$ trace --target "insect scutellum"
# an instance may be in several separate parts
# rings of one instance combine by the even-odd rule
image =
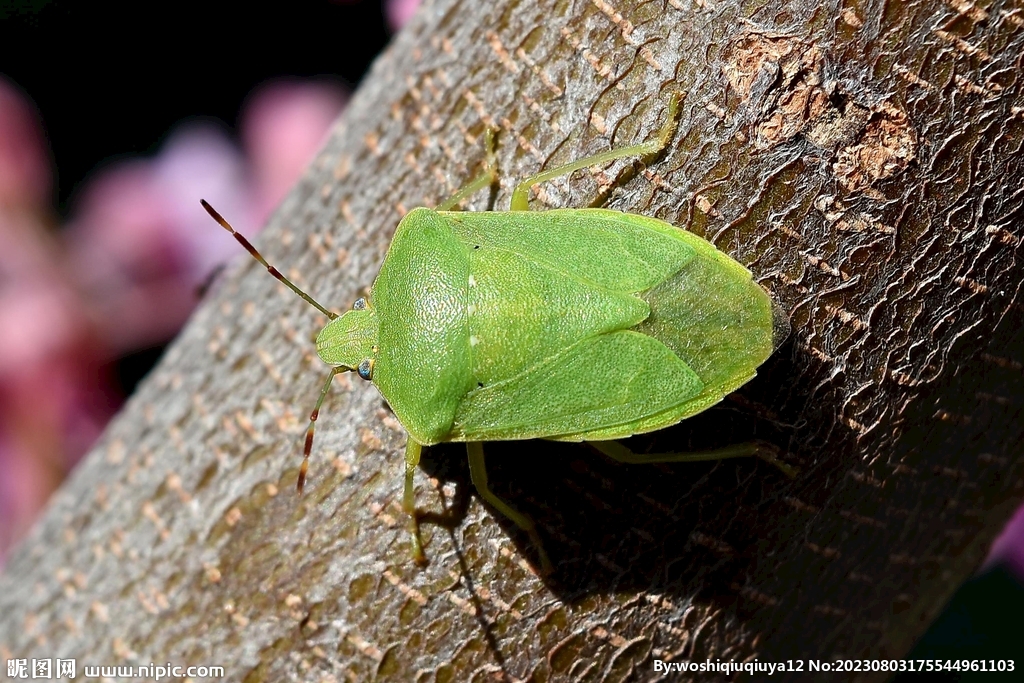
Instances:
[[[319,333],[317,343],[318,353],[322,360],[332,367],[312,412],[304,443],[303,460],[297,480],[297,490],[301,493],[304,488],[315,428],[320,409],[335,376],[343,372],[355,371],[363,379],[371,381],[377,348],[377,333],[376,314],[364,298],[360,298],[355,301],[351,310],[340,316],[323,306],[267,262],[257,249],[243,235],[239,233],[205,200],[200,200],[201,204],[214,220],[232,235],[269,273],[288,287],[307,303],[328,317],[329,322]]]

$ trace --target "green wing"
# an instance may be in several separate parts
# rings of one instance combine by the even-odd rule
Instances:
[[[696,374],[668,348],[656,339],[634,331],[620,331],[587,339],[511,379],[472,391],[464,397],[457,410],[452,431],[447,440],[474,441],[551,437],[580,434],[636,421],[663,412],[700,394],[704,385]]]
[[[455,234],[470,250],[477,245],[496,248],[517,254],[528,261],[546,266],[576,280],[614,292],[637,293],[654,287],[679,270],[699,253],[688,233],[660,220],[611,210],[599,209],[560,209],[540,212],[440,212]]]

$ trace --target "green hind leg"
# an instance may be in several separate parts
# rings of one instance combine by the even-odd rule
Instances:
[[[543,546],[534,522],[531,517],[516,510],[490,490],[488,481],[482,444],[478,442],[467,442],[467,448],[471,477],[473,483],[481,497],[528,534],[537,551],[541,561],[541,573],[546,575],[551,572],[552,566]]]
[[[691,462],[717,460],[740,457],[758,457],[775,466],[791,479],[797,475],[796,469],[779,460],[775,455],[774,448],[763,442],[748,442],[712,450],[681,453],[663,453],[641,454],[635,453],[616,441],[588,441],[590,445],[614,460],[629,464],[645,464]]]

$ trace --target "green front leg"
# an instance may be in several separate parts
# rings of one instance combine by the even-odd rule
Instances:
[[[498,179],[497,164],[495,150],[496,131],[489,127],[485,133],[486,163],[485,169],[482,173],[437,206],[436,211],[458,210],[458,204],[468,197],[482,189],[493,185]]]
[[[420,565],[426,564],[427,560],[422,545],[418,520],[418,510],[416,509],[414,487],[414,474],[419,463],[422,450],[422,446],[409,435],[407,442],[405,457],[406,464],[404,489],[403,494],[403,510],[410,515],[412,523],[411,530],[413,553],[414,561]]]

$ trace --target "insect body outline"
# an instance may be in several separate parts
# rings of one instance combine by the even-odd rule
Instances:
[[[539,438],[566,441],[587,441],[611,457],[624,462],[680,462],[762,454],[750,443],[707,452],[652,455],[635,455],[613,440],[667,427],[708,408],[751,379],[788,332],[788,321],[746,268],[698,236],[655,218],[607,209],[528,210],[530,187],[576,170],[623,157],[650,157],[662,153],[675,133],[680,95],[673,95],[658,135],[646,143],[610,150],[538,174],[516,184],[508,211],[468,212],[453,210],[464,198],[498,181],[492,133],[488,133],[487,170],[435,209],[416,208],[401,220],[370,292],[340,317],[326,309],[268,264],[254,247],[204,201],[202,206],[278,279],[331,319],[317,336],[317,354],[331,369],[310,418],[297,488],[304,486],[316,420],[335,375],[353,370],[376,386],[408,433],[403,508],[411,515],[414,558],[425,561],[418,529],[413,480],[423,447],[446,442],[466,442],[472,480],[481,497],[531,535],[545,573],[552,569],[532,519],[493,493],[488,486],[482,442]]]

